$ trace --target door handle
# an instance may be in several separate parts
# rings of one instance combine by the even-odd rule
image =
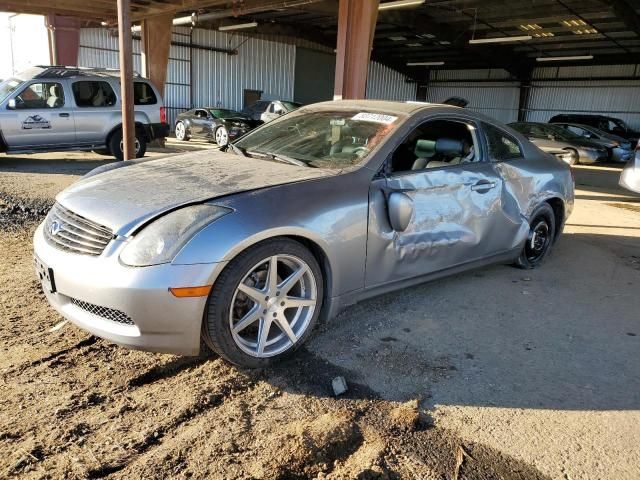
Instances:
[[[486,181],[480,181],[477,183],[471,186],[471,190],[473,191],[477,191],[481,193],[484,193],[488,191],[496,186],[496,182],[492,182],[488,181],[484,180]]]
[[[61,117],[65,117],[66,118],[70,116],[70,114],[68,113],[59,113],[60,118]]]

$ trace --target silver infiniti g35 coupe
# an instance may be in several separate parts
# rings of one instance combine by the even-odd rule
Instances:
[[[222,152],[205,151],[155,160],[116,163],[83,179],[58,195],[56,203],[34,237],[36,270],[49,301],[61,315],[94,334],[128,347],[187,355],[198,354],[203,343],[234,364],[252,367],[265,365],[295,350],[307,339],[318,320],[332,317],[341,309],[364,298],[489,263],[504,262],[531,269],[544,261],[573,207],[574,188],[569,166],[540,150],[513,130],[483,115],[452,106],[373,101],[342,101],[317,104],[298,110],[247,134]]]

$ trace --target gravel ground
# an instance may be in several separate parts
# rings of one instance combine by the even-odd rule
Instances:
[[[640,211],[640,198],[624,194],[615,186],[619,169],[578,167],[578,203],[564,235],[545,267],[529,273],[502,266],[478,270],[368,301],[351,308],[317,332],[306,349],[285,365],[262,371],[242,371],[216,358],[185,358],[125,350],[89,335],[62,321],[47,305],[32,274],[30,235],[56,192],[108,158],[84,154],[51,154],[16,158],[0,157],[0,282],[4,287],[0,294],[0,477],[51,478],[398,478],[453,479],[459,462],[459,478],[635,479],[640,477],[640,354],[640,295]],[[335,399],[330,394],[331,378],[342,374],[351,386],[346,396]]]

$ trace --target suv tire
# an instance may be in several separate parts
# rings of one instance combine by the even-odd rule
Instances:
[[[117,160],[124,160],[123,145],[123,133],[120,128],[111,135],[108,144],[108,146],[111,153]],[[141,158],[145,155],[147,147],[147,141],[136,131],[136,147],[135,158]]]

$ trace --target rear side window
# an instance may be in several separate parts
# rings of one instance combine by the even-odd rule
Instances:
[[[79,81],[72,84],[72,89],[76,105],[81,108],[87,108],[110,107],[116,105],[116,96],[110,84],[104,81]]]
[[[507,161],[509,160],[524,157],[520,146],[515,138],[501,130],[488,124],[483,124],[483,128],[489,151],[490,157],[493,161]]]
[[[41,109],[60,108],[64,106],[64,93],[62,85],[59,83],[42,82],[44,83],[35,83],[30,85],[24,89],[15,97],[16,103],[16,109]]]
[[[153,105],[157,103],[157,98],[154,91],[150,85],[144,82],[134,82],[134,105]]]

